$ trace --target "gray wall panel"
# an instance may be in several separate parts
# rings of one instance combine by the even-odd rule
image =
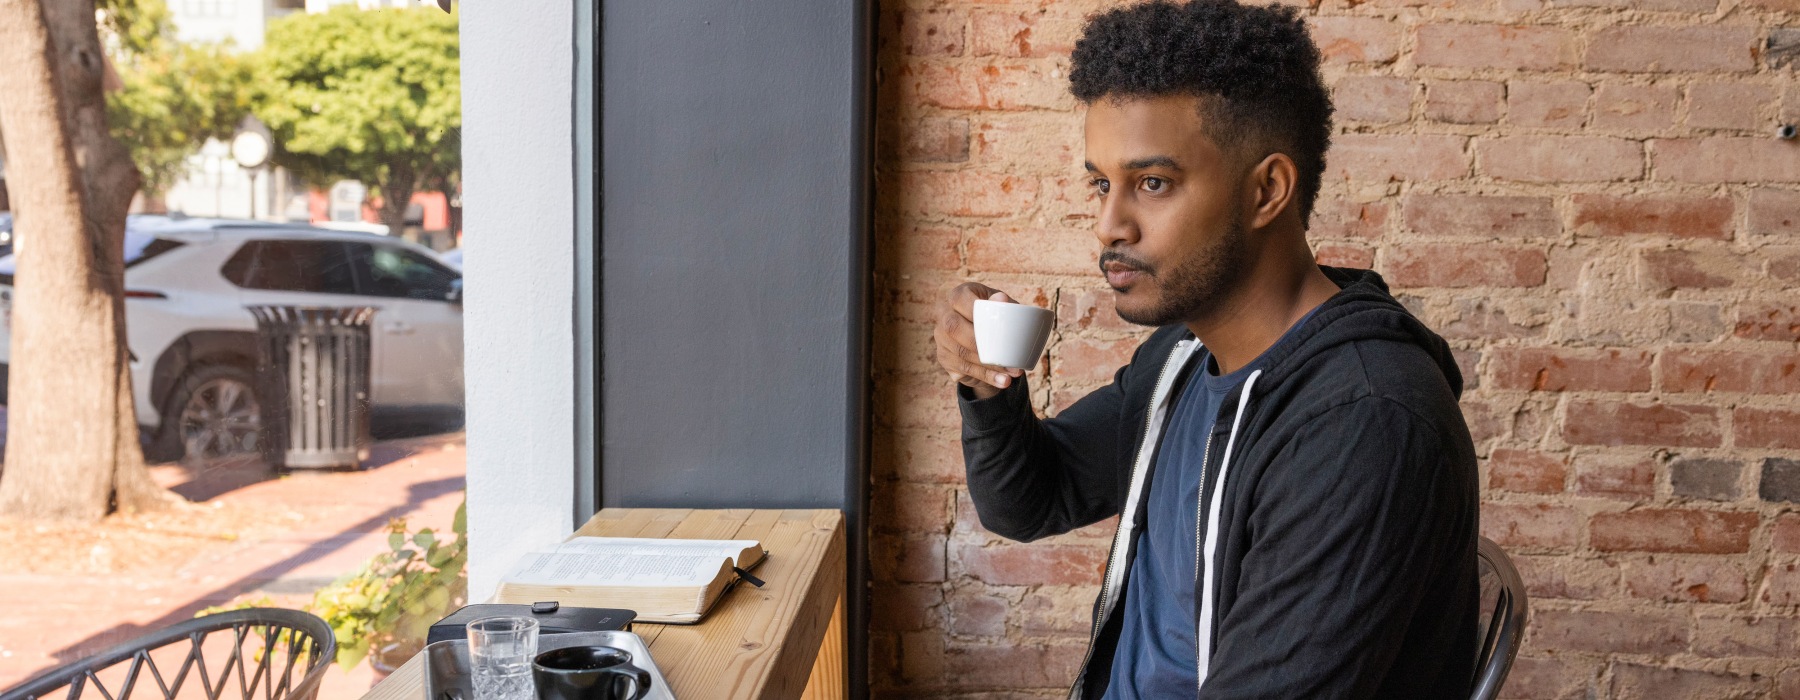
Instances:
[[[861,477],[866,250],[864,129],[867,58],[861,5],[818,0],[702,1],[606,3],[601,46],[602,104],[602,501],[605,505],[809,507],[860,509],[847,482]]]

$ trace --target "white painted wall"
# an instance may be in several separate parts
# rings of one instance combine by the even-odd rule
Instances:
[[[504,570],[526,551],[561,540],[573,530],[575,417],[574,390],[574,136],[570,94],[574,83],[573,10],[569,0],[515,0],[461,4],[461,33],[466,274],[465,339],[471,601],[488,598]]]

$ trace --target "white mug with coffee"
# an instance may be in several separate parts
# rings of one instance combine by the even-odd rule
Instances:
[[[1054,313],[1049,309],[1013,303],[977,299],[973,305],[976,347],[981,363],[993,366],[1023,369],[1033,368],[1043,352],[1054,324]]]

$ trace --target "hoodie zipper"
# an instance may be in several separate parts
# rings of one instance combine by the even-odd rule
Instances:
[[[1099,604],[1090,632],[1090,641],[1074,686],[1070,692],[1070,698],[1078,700],[1078,694],[1086,680],[1086,674],[1104,617],[1109,613],[1110,595],[1110,577],[1118,551],[1117,541],[1109,550],[1104,569]],[[1157,406],[1153,403],[1146,417],[1141,435],[1138,441],[1139,449],[1132,472],[1133,479],[1144,466],[1145,444],[1156,418],[1155,414]],[[1171,367],[1177,365],[1172,354],[1164,364],[1153,387],[1153,402],[1155,388],[1161,387]],[[1190,341],[1178,341],[1175,352],[1182,351]],[[1126,526],[1122,519],[1120,527]],[[1185,365],[1185,360],[1178,364]]]
[[[1196,505],[1195,552],[1194,579],[1197,583],[1202,581],[1201,574],[1202,538],[1201,529],[1206,523],[1206,498],[1207,472],[1210,462],[1210,450],[1214,440],[1214,433],[1209,429],[1206,445],[1203,451],[1202,468],[1199,492]],[[1202,627],[1200,617],[1196,614],[1195,623],[1196,646],[1197,654],[1200,648],[1198,638]],[[1197,675],[1197,693],[1204,680]],[[1195,605],[1199,607],[1199,596],[1196,596]],[[1200,661],[1197,656],[1196,665],[1197,670]]]

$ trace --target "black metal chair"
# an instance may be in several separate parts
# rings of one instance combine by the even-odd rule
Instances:
[[[1506,554],[1499,546],[1482,536],[1479,540],[1478,550],[1481,608],[1486,614],[1479,622],[1479,639],[1473,700],[1492,700],[1497,697],[1520,647],[1527,620],[1528,600],[1522,579]]]
[[[37,676],[0,694],[0,700],[77,700],[90,689],[102,700],[130,700],[135,691],[163,699],[313,700],[325,671],[336,656],[335,635],[321,618],[301,611],[266,608],[252,608],[214,614],[179,623]]]

